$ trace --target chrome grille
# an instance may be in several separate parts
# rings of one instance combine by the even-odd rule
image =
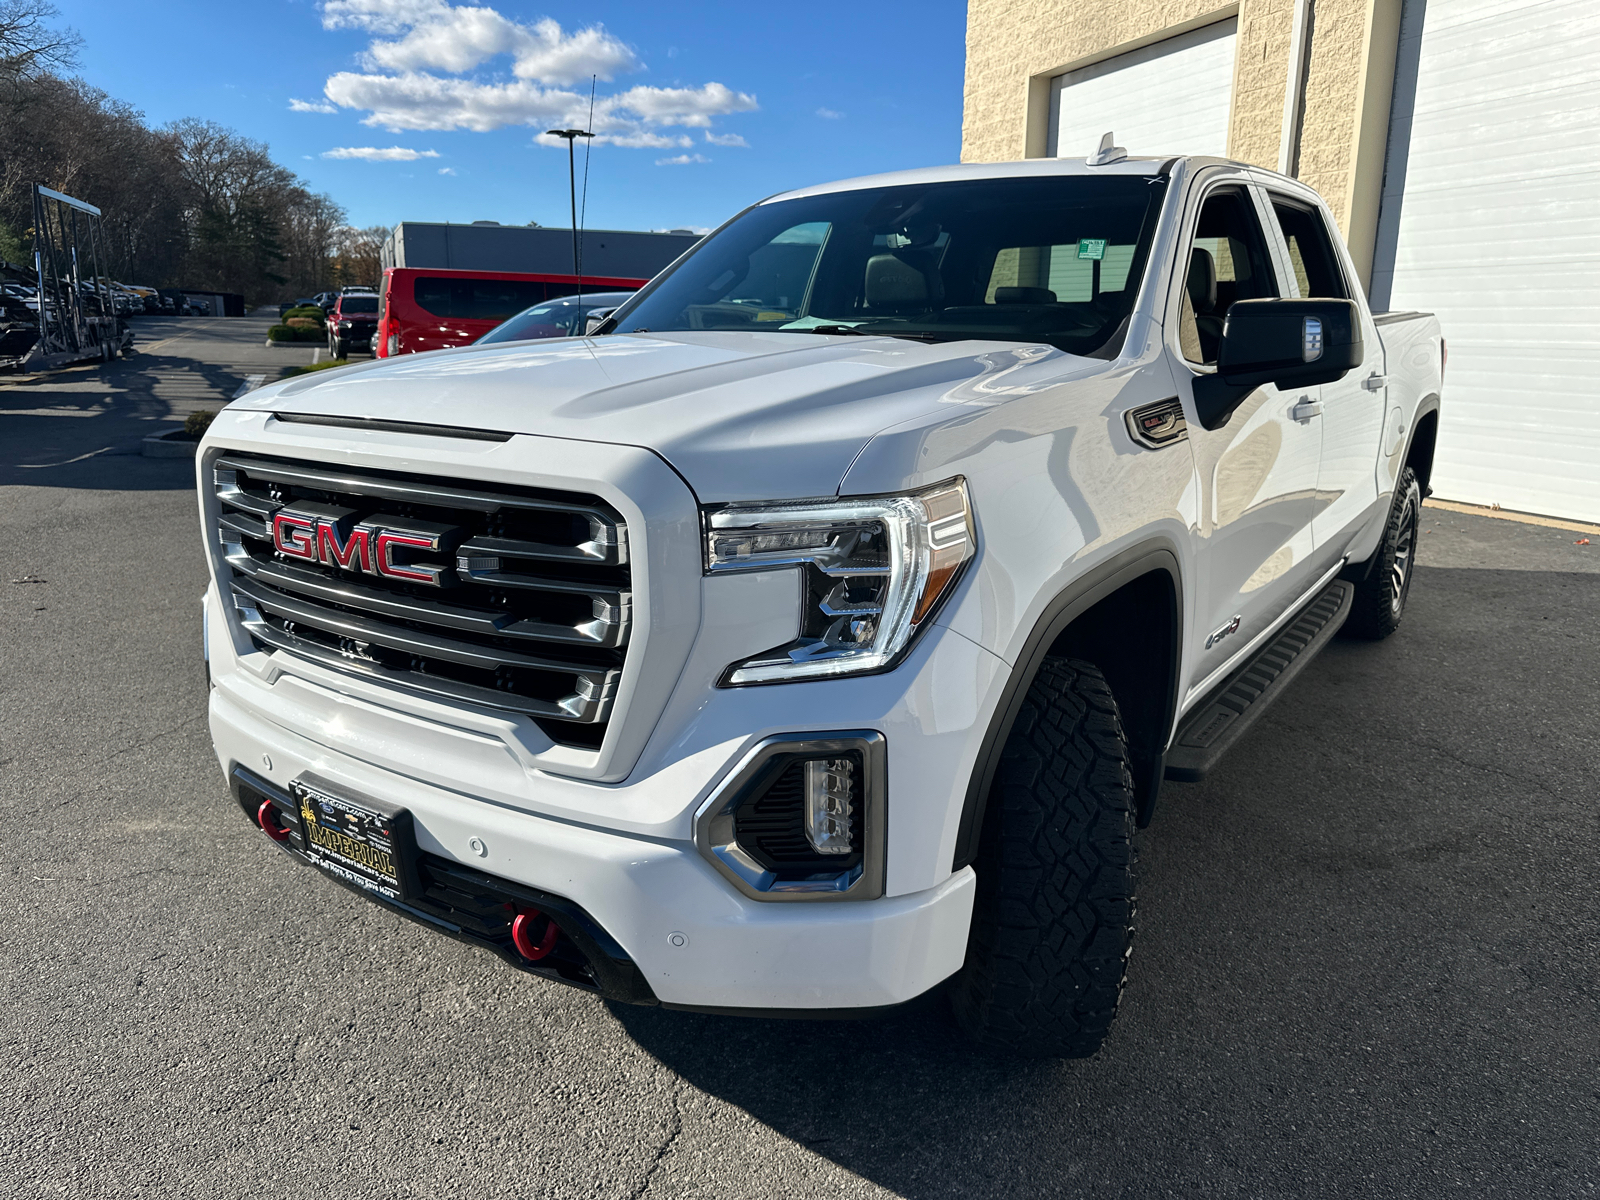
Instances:
[[[424,693],[529,714],[556,742],[597,747],[612,706],[627,648],[632,612],[627,529],[619,513],[594,496],[290,461],[231,453],[212,463],[225,594],[231,594],[238,621],[261,650],[283,652]]]

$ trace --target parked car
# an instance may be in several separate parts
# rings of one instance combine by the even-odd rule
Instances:
[[[371,351],[378,322],[379,301],[376,295],[367,292],[341,295],[327,315],[328,346],[330,357],[337,359],[346,358],[352,349]]]
[[[388,268],[384,273],[379,334],[375,352],[378,358],[471,344],[515,315],[546,302],[577,293],[579,281],[576,276],[411,268]],[[598,293],[632,292],[646,281],[638,279],[585,277],[584,291]]]
[[[1127,158],[1111,148],[1096,157],[912,170],[779,195],[747,208],[619,308],[601,336],[544,350],[495,342],[257,389],[222,410],[200,445],[211,737],[240,808],[280,851],[395,912],[490,950],[520,970],[622,1002],[751,1015],[863,1015],[943,990],[968,1036],[1001,1052],[1081,1057],[1102,1044],[1123,994],[1135,912],[1133,835],[1155,812],[1163,779],[1201,779],[1337,631],[1378,641],[1403,624],[1440,415],[1445,343],[1431,314],[1371,312],[1328,205],[1296,179],[1211,157]],[[1370,657],[1316,679],[1342,712],[1383,681]],[[1278,756],[1285,776],[1361,763],[1342,749],[1313,762]],[[277,900],[286,913],[320,903],[288,893]]]
[[[580,336],[585,333],[594,317],[608,315],[631,296],[632,292],[609,292],[566,297],[530,307],[508,319],[477,340],[479,345],[534,339]]]
[[[324,291],[316,295],[313,302],[323,309],[325,313],[332,309],[339,297],[338,291]]]

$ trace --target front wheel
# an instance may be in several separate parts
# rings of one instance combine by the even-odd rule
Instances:
[[[1047,657],[1029,690],[1003,751],[990,796],[977,861],[977,893],[965,964],[954,980],[950,994],[956,1021],[979,1044],[1006,1052],[1037,1057],[1089,1057],[1101,1046],[1117,1010],[1131,950],[1136,904],[1134,884],[1134,801],[1128,749],[1115,700],[1100,670],[1087,662]]]
[[[1414,573],[1422,499],[1420,487],[1414,471],[1407,466],[1397,482],[1394,498],[1382,539],[1362,578],[1356,580],[1351,613],[1341,631],[1347,635],[1367,640],[1381,640],[1395,631],[1402,617]]]

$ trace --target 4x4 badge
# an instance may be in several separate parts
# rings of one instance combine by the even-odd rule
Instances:
[[[1241,627],[1241,615],[1234,615],[1229,622],[1210,634],[1205,642],[1205,648],[1209,650],[1226,637],[1236,632]]]

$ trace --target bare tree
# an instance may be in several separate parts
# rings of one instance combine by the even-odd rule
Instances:
[[[333,273],[338,286],[378,286],[381,276],[380,251],[391,230],[382,225],[363,228],[345,227],[339,231],[333,267]]]
[[[66,70],[76,64],[76,53],[82,38],[71,29],[57,30],[49,24],[59,15],[54,5],[45,0],[0,0],[0,80],[15,82],[35,78],[42,73]]]
[[[359,275],[376,281],[376,256],[348,230],[345,211],[328,196],[315,194],[290,171],[273,161],[267,146],[213,122],[189,118],[152,130],[139,111],[76,78],[64,78],[54,71],[71,63],[78,36],[52,28],[55,9],[43,0],[0,0],[0,258],[25,262],[31,240],[31,185],[36,181],[94,203],[103,210],[108,272],[124,281],[238,292],[253,304],[308,295]]]

